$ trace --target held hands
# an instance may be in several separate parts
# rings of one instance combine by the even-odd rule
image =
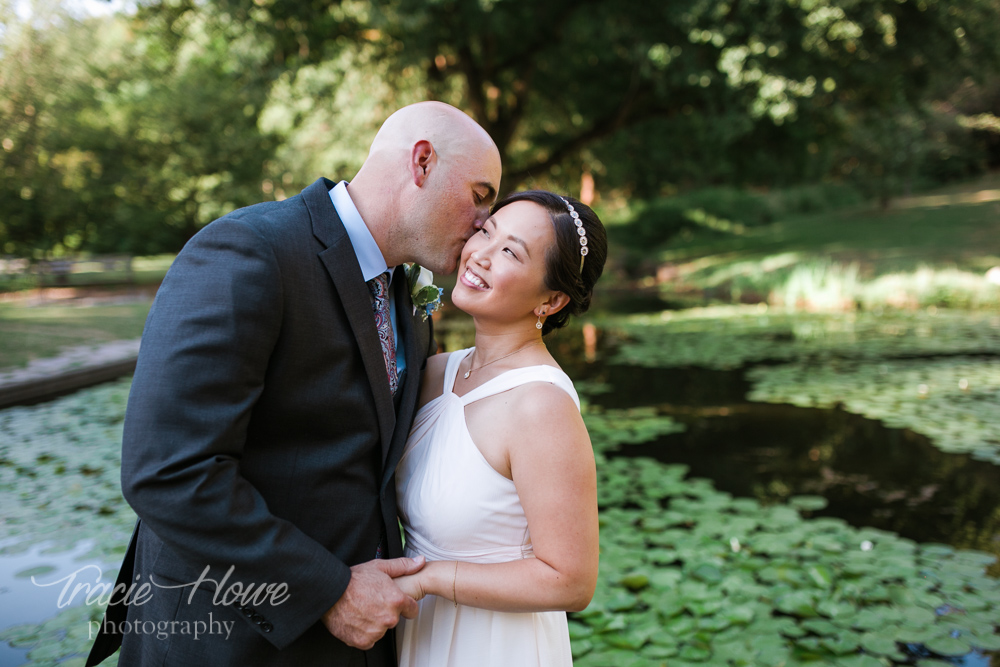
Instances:
[[[414,589],[407,581],[407,588],[401,590],[400,579],[407,580],[424,566],[425,561],[422,556],[415,559],[401,558],[386,560],[375,560],[353,566],[351,580],[345,592],[335,605],[322,616],[323,623],[332,634],[350,646],[365,650],[372,648],[377,641],[382,638],[387,630],[396,626],[401,615],[407,618],[415,618],[418,610],[415,598],[406,591]]]
[[[402,592],[417,601],[421,600],[427,593],[424,587],[426,582],[425,571],[422,571],[415,574],[404,575],[394,579],[394,583],[399,587]]]
[[[451,561],[430,561],[424,567],[414,574],[408,574],[395,578],[394,582],[403,593],[418,601],[428,595],[438,595],[450,598],[454,593],[453,585],[454,581],[453,573],[457,564]]]

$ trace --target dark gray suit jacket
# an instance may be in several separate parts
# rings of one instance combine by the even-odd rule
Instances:
[[[145,605],[111,605],[105,619],[127,627],[106,625],[90,656],[93,665],[122,643],[121,665],[395,665],[392,632],[367,655],[333,638],[319,620],[348,587],[351,565],[371,560],[383,538],[386,558],[401,556],[393,473],[407,435],[419,391],[420,372],[433,343],[429,324],[414,316],[403,267],[393,276],[399,333],[406,357],[406,370],[393,404],[368,292],[354,250],[329,197],[330,181],[322,178],[293,198],[244,208],[206,225],[183,249],[164,280],[147,321],[126,414],[122,461],[122,488],[140,519],[118,581],[155,584]],[[287,601],[274,605],[283,595],[233,601],[233,584],[287,586]],[[234,569],[219,595],[209,579],[220,581],[232,565]],[[162,588],[196,582],[206,567],[211,568],[199,587]],[[195,640],[196,621],[212,625]]]

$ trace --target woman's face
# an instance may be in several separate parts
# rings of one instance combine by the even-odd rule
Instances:
[[[494,320],[500,322],[530,321],[532,326],[536,320],[535,309],[542,305],[554,293],[545,286],[545,256],[556,239],[549,214],[542,206],[529,201],[517,201],[505,206],[486,221],[482,229],[471,237],[462,251],[457,282],[452,294],[452,301],[460,309],[482,320]]]

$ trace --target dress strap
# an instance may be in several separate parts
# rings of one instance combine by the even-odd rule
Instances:
[[[462,350],[457,350],[449,354],[444,375],[443,386],[443,393],[446,394],[453,392],[459,367],[464,358],[469,355],[474,348],[470,347]]]
[[[474,402],[530,382],[546,382],[556,385],[568,393],[579,410],[580,400],[570,378],[562,371],[554,367],[546,365],[537,365],[509,370],[486,382],[475,389],[460,397],[462,404],[467,405]],[[452,388],[454,384],[454,377],[452,377]]]

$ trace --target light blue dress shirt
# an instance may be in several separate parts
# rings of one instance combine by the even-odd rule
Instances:
[[[390,316],[395,344],[397,373],[401,376],[405,368],[405,351],[400,342],[396,313],[394,291],[391,287],[393,270],[386,266],[386,262],[369,229],[363,220],[347,189],[348,182],[342,181],[329,191],[331,200],[346,230],[359,262],[363,277],[366,282],[387,271],[390,275],[389,303]]]

